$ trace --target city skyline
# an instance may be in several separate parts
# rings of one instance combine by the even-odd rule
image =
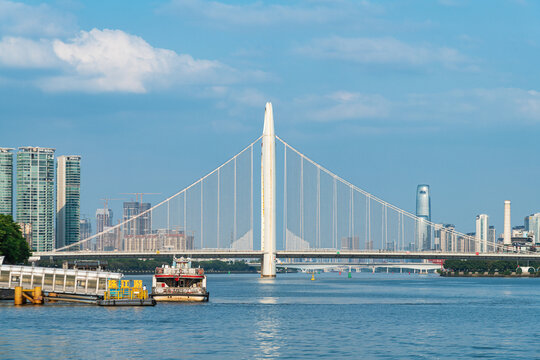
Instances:
[[[540,168],[531,158],[538,150],[534,139],[540,135],[539,92],[534,60],[538,56],[536,20],[526,15],[539,11],[537,2],[501,2],[489,9],[477,3],[443,2],[413,6],[409,2],[363,3],[345,2],[338,11],[323,3],[285,2],[267,5],[257,3],[217,2],[193,7],[186,0],[159,4],[130,4],[129,22],[119,7],[102,4],[85,4],[83,8],[60,3],[44,4],[1,1],[0,6],[11,20],[0,28],[0,55],[0,108],[5,139],[2,145],[15,148],[24,143],[57,148],[58,153],[80,153],[86,161],[82,170],[81,213],[93,214],[102,206],[100,198],[133,191],[152,191],[164,193],[156,201],[184,187],[240,149],[247,140],[260,133],[260,113],[267,99],[275,103],[276,131],[300,149],[361,188],[414,213],[412,189],[421,183],[431,184],[433,222],[451,222],[461,231],[474,231],[476,214],[488,214],[498,230],[503,228],[503,200],[512,199],[512,224],[539,209],[540,189],[536,186]],[[103,57],[99,62],[79,63],[86,52],[111,45],[130,50],[133,59]],[[131,79],[121,68],[127,63],[137,71]],[[523,20],[512,25],[500,20],[510,16]],[[142,56],[144,50],[158,60],[155,64]],[[35,14],[32,23],[25,22],[25,13]],[[111,204],[117,214],[121,213],[121,204]],[[261,27],[250,19],[265,18]],[[196,41],[188,34],[200,34]]]

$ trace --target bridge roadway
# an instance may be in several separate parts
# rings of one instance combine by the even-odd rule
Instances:
[[[291,258],[296,259],[312,258],[327,259],[441,259],[460,259],[465,260],[469,259],[488,260],[507,260],[540,261],[540,253],[513,253],[509,252],[501,253],[469,253],[439,252],[435,251],[429,252],[416,252],[402,251],[394,252],[373,250],[371,251],[340,251],[332,249],[311,250],[281,250],[276,252],[276,258],[283,259]],[[204,249],[200,250],[144,252],[88,251],[34,252],[33,259],[46,258],[83,258],[87,259],[94,258],[119,258],[123,257],[128,258],[151,258],[162,257],[181,256],[199,259],[214,259],[221,258],[232,259],[263,258],[263,252],[256,250],[229,250]]]

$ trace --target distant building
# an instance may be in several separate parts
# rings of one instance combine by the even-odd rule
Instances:
[[[123,238],[123,249],[105,249],[108,250],[120,250],[137,252],[142,251],[152,252],[165,250],[168,251],[178,251],[193,250],[194,240],[193,235],[186,235],[183,230],[176,230],[160,229],[151,234],[139,235],[125,235]]]
[[[476,222],[475,245],[475,251],[484,253],[488,252],[489,220],[489,216],[485,214],[481,214],[476,216]]]
[[[22,235],[25,239],[29,246],[30,247],[31,246],[32,236],[32,225],[29,223],[20,223],[20,222],[16,224],[18,224],[21,230]]]
[[[496,230],[494,226],[489,226],[488,233],[488,243],[489,241],[488,247],[488,251],[492,251],[493,252],[497,251],[496,245],[497,243],[497,237]]]
[[[534,239],[535,244],[540,244],[540,213],[536,213],[530,215],[525,218],[525,230],[526,230],[531,234]]]
[[[113,216],[113,211],[110,209],[100,208],[96,210],[96,233],[101,233],[107,227],[108,227],[112,226]]]
[[[0,148],[0,214],[13,216],[13,153],[11,152],[14,148]]]
[[[431,227],[428,222],[431,222],[431,213],[430,190],[429,185],[423,184],[417,186],[416,199],[416,215],[418,219],[416,223],[416,250],[421,251],[430,250],[432,246],[431,241]]]
[[[360,249],[359,244],[359,236],[355,236],[351,237],[343,237],[341,240],[341,250],[358,250]]]
[[[455,224],[443,224],[439,231],[440,243],[441,251],[448,251],[453,252],[457,251],[457,237],[455,231]]]
[[[151,212],[146,210],[148,210],[151,208],[151,203],[129,202],[123,202],[123,222],[127,221],[132,218],[138,216],[137,218],[132,221],[128,222],[124,225],[124,235],[144,235],[152,233],[151,225],[152,227],[151,218]],[[139,214],[143,214],[139,216]]]
[[[54,198],[54,155],[55,149],[50,148],[30,147],[20,147],[17,156],[17,193],[16,197],[17,201],[16,206],[17,222],[31,224],[32,232],[31,249],[34,251],[52,251],[55,245],[54,236],[55,199]]]
[[[511,240],[512,244],[515,250],[527,250],[531,248],[531,247],[535,245],[534,240],[534,235],[530,232],[526,230],[524,226],[516,226],[512,228]]]
[[[81,168],[80,164],[81,156],[69,155],[71,156],[59,156],[57,159],[57,193],[56,234],[56,247],[58,248],[78,242],[80,238],[80,192]],[[77,250],[75,247],[71,250]]]
[[[90,219],[89,219],[85,217],[79,220],[79,226],[80,230],[79,241],[82,240],[89,238],[92,234],[92,227]],[[81,247],[85,250],[89,250],[91,245],[87,243],[83,243]]]

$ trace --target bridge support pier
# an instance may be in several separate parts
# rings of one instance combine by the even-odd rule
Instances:
[[[276,211],[275,207],[276,203],[275,168],[275,139],[273,115],[272,104],[266,102],[263,134],[262,141],[261,166],[261,249],[263,252],[263,257],[261,263],[261,277],[267,278],[276,277],[276,225],[275,221],[276,215]]]

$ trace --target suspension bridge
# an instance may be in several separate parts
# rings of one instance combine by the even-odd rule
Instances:
[[[266,103],[263,134],[238,153],[209,173],[151,208],[85,239],[48,252],[34,252],[35,257],[125,257],[190,256],[196,258],[261,258],[261,277],[274,277],[276,273],[276,259],[446,259],[450,258],[477,259],[540,260],[540,254],[525,252],[515,253],[497,243],[485,242],[445,226],[428,221],[381,199],[342,178],[308,157],[275,134],[272,104]],[[260,166],[253,152],[260,147]],[[260,214],[260,221],[255,221],[255,214]]]

